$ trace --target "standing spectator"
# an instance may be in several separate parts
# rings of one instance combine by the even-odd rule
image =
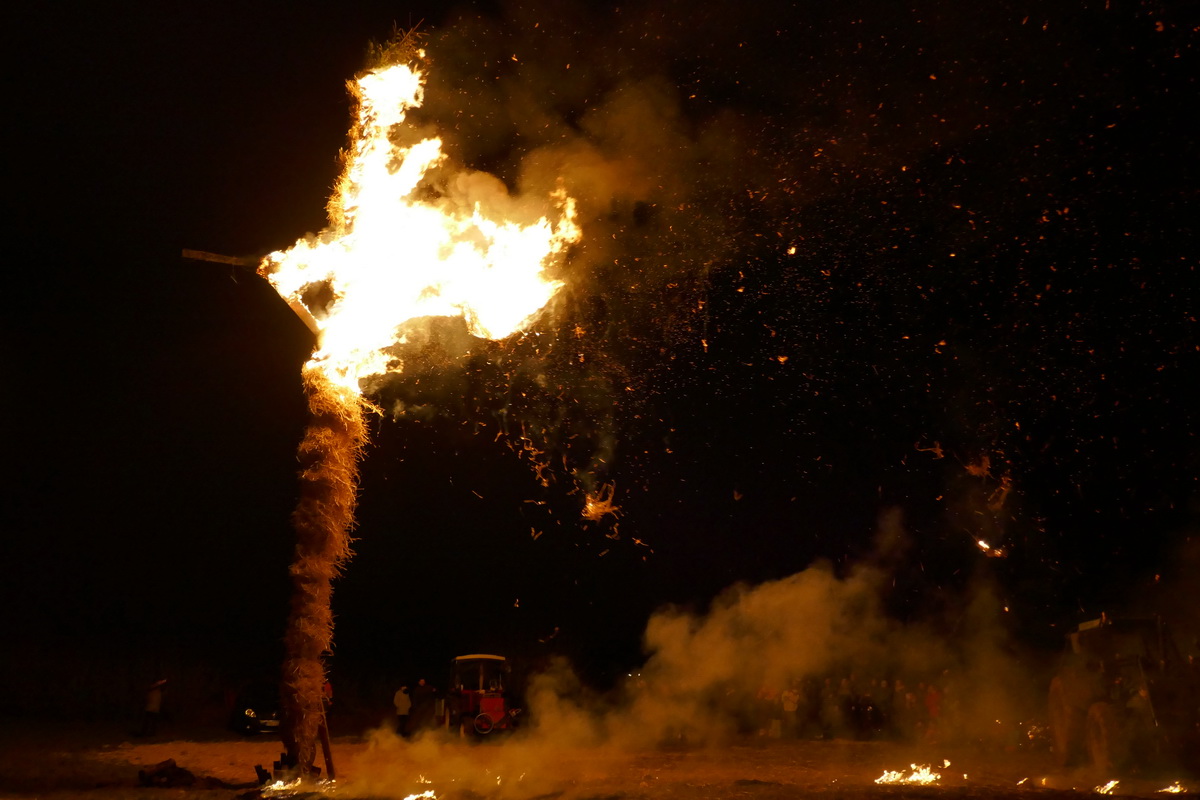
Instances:
[[[893,725],[892,714],[895,702],[893,681],[887,678],[881,678],[878,682],[875,698],[877,710],[878,733],[886,738],[891,738]]]
[[[142,725],[139,735],[144,736],[152,736],[156,733],[162,717],[165,688],[168,681],[164,678],[159,678],[152,683],[147,690],[144,703]]]
[[[858,695],[855,701],[855,734],[858,739],[870,739],[875,737],[881,728],[881,716],[878,703],[874,694],[878,691],[878,683],[873,678],[865,687],[862,693]]]
[[[893,739],[906,739],[909,723],[906,705],[906,696],[909,692],[902,678],[896,678],[892,684],[887,708],[889,736]]]
[[[802,683],[803,691],[803,718],[799,735],[806,738],[812,735],[812,731],[816,732],[816,736],[820,737],[822,733],[821,710],[822,705],[821,692],[821,684],[817,676],[807,676]]]
[[[927,742],[937,743],[939,734],[938,727],[940,723],[942,694],[937,685],[931,682],[926,689],[924,700],[927,721],[925,733],[925,738]]]
[[[758,731],[758,735],[763,736],[769,735],[777,738],[779,734],[779,719],[780,711],[778,691],[772,686],[764,683],[759,690],[756,697],[756,712]]]
[[[396,732],[403,737],[407,737],[409,716],[412,706],[412,699],[409,694],[407,686],[401,686],[394,695],[393,701],[395,709],[396,719]]]
[[[826,676],[821,693],[821,710],[820,714],[821,724],[821,733],[824,740],[832,740],[840,729],[840,711],[838,703],[838,692],[832,678]]]
[[[839,729],[835,734],[840,737],[844,737],[854,732],[857,727],[858,703],[858,696],[856,690],[856,677],[854,673],[850,673],[850,675],[842,678],[837,687],[837,700]]]
[[[435,707],[434,688],[428,685],[425,679],[421,678],[412,690],[411,705],[408,730],[410,734],[433,726]]]
[[[780,700],[782,711],[782,737],[787,738],[796,738],[799,732],[798,719],[798,711],[800,696],[796,683],[794,682],[781,693]]]
[[[900,735],[902,740],[911,742],[923,736],[925,729],[924,716],[920,701],[914,691],[906,690],[904,696],[900,720]]]

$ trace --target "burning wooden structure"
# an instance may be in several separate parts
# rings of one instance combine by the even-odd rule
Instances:
[[[430,316],[462,316],[474,336],[499,340],[523,329],[562,286],[544,272],[581,234],[574,222],[574,202],[561,188],[547,199],[505,199],[506,217],[493,218],[477,199],[457,198],[422,183],[431,167],[439,166],[442,181],[451,173],[438,138],[394,135],[407,110],[421,104],[424,86],[418,38],[409,30],[373,52],[374,64],[348,85],[357,106],[341,178],[328,206],[330,227],[258,262],[186,250],[184,258],[256,267],[317,337],[317,345],[302,375],[310,418],[298,452],[300,497],[292,518],[297,541],[290,569],[292,595],[284,639],[286,648],[281,684],[284,752],[277,769],[299,779],[313,775],[318,740],[324,745],[327,778],[333,774],[325,717],[325,658],[333,642],[332,583],[350,557],[360,459],[368,438],[363,413],[371,404],[361,396],[361,379],[404,369],[392,353],[407,321]],[[558,209],[553,222],[544,211]]]

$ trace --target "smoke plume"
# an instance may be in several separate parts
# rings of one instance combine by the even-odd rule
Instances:
[[[907,568],[902,553],[903,532],[895,515],[884,515],[875,556],[843,574],[824,562],[780,580],[730,587],[702,611],[665,607],[649,618],[644,634],[645,663],[614,690],[602,694],[585,685],[567,662],[560,660],[532,679],[525,692],[526,724],[496,748],[463,749],[457,738],[435,730],[409,743],[382,729],[372,733],[372,746],[354,772],[362,777],[353,789],[397,798],[420,789],[418,775],[436,790],[448,786],[498,797],[526,797],[566,790],[586,772],[615,777],[632,771],[637,753],[648,749],[717,747],[750,737],[893,738],[943,753],[961,746],[1012,747],[1020,744],[1021,726],[1042,704],[1044,683],[1040,670],[1010,641],[1003,623],[1004,612],[984,579],[947,605],[960,610],[934,618],[902,621],[888,615],[886,597],[894,570]],[[860,704],[868,695],[882,714],[877,728],[866,730],[846,703],[849,690]],[[780,691],[793,686],[801,693],[797,722],[784,722],[778,712]],[[905,720],[905,694],[917,694],[923,722]],[[936,687],[938,710],[929,717],[927,692]]]

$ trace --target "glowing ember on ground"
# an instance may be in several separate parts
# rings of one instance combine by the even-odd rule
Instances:
[[[1101,786],[1097,786],[1093,789],[1096,793],[1105,794],[1111,794],[1113,791],[1119,784],[1119,780],[1110,780],[1109,782]]]
[[[875,784],[913,784],[928,785],[940,780],[941,775],[932,771],[929,765],[918,766],[912,763],[909,772],[885,770],[883,774],[875,780]]]

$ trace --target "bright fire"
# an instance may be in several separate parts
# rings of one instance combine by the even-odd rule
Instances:
[[[330,227],[320,234],[300,240],[292,248],[267,255],[259,270],[302,317],[310,314],[320,339],[310,364],[321,368],[335,384],[359,394],[361,378],[403,369],[387,349],[403,340],[402,323],[423,316],[462,316],[474,336],[499,340],[520,330],[548,303],[561,284],[547,277],[545,269],[582,235],[574,220],[574,201],[560,189],[542,205],[554,209],[555,220],[518,210],[519,203],[508,196],[496,179],[476,173],[451,178],[461,197],[482,184],[509,212],[503,216],[489,211],[478,202],[451,199],[454,187],[442,194],[422,182],[433,169],[447,165],[440,138],[420,138],[405,122],[406,113],[423,102],[424,73],[403,62],[369,71],[350,85],[358,104],[350,148],[337,192],[330,203]]]
[[[941,775],[933,772],[928,765],[919,766],[912,764],[909,772],[885,770],[883,774],[875,780],[875,784],[915,784],[928,785],[940,780]]]

